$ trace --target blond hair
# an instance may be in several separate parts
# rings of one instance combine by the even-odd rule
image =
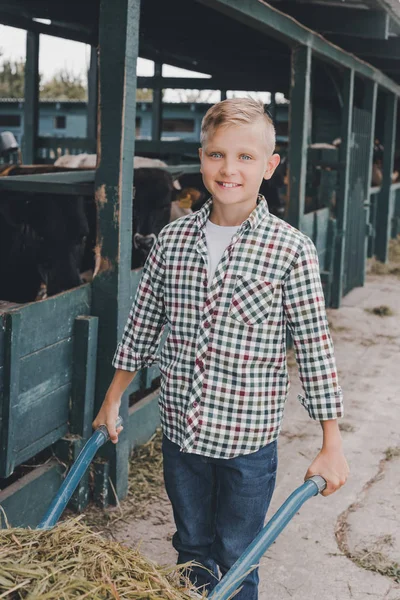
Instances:
[[[276,142],[275,129],[271,117],[265,112],[263,101],[250,98],[238,98],[228,99],[217,103],[209,109],[202,120],[200,140],[202,148],[206,142],[209,134],[214,132],[219,127],[232,125],[251,124],[262,121],[265,126],[265,135],[269,154],[273,154]]]

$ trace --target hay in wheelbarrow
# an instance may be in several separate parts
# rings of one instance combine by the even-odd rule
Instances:
[[[0,598],[10,600],[68,600],[73,599],[120,600],[124,599],[147,600],[188,600],[193,597],[194,589],[182,574],[183,567],[161,567],[156,565],[142,555],[138,549],[129,548],[113,541],[106,540],[82,523],[79,518],[63,522],[50,530],[35,530],[16,528],[0,530]]]

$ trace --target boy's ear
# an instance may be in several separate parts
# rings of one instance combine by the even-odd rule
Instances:
[[[269,158],[266,170],[263,177],[266,180],[271,178],[275,170],[279,164],[280,162],[280,157],[278,154],[274,154]]]
[[[200,161],[201,164],[202,161],[203,151],[201,147],[198,149]],[[200,163],[200,172],[201,174],[202,172],[202,168]]]

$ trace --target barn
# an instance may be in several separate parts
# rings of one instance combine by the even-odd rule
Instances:
[[[339,308],[342,297],[354,287],[363,285],[367,254],[386,262],[390,235],[395,233],[400,215],[399,185],[391,181],[396,148],[400,45],[400,9],[387,0],[349,2],[314,0],[303,2],[248,0],[170,0],[167,5],[159,0],[88,0],[84,3],[73,0],[63,5],[45,0],[3,0],[0,9],[0,23],[28,30],[24,112],[25,132],[23,152],[25,165],[34,164],[43,149],[58,149],[59,140],[38,136],[38,58],[41,33],[84,42],[92,46],[86,138],[78,140],[82,151],[97,149],[97,170],[0,177],[0,193],[23,193],[50,198],[95,196],[98,222],[97,245],[101,265],[99,275],[91,282],[39,302],[0,308],[0,503],[13,525],[36,525],[63,477],[63,465],[74,458],[91,432],[91,422],[103,399],[113,373],[111,359],[124,326],[140,276],[140,269],[131,270],[133,156],[161,156],[178,171],[188,155],[196,151],[197,142],[161,140],[162,88],[220,89],[223,98],[229,90],[271,91],[271,109],[274,113],[274,93],[282,93],[290,100],[288,136],[287,220],[312,238],[318,250],[327,305]],[[82,511],[91,496],[103,506],[127,495],[128,457],[133,447],[149,437],[157,425],[158,368],[141,370],[122,401],[121,414],[126,426],[118,446],[105,448],[94,467],[92,484],[86,476],[75,494],[72,506]],[[135,140],[136,88],[153,88],[152,140]],[[370,188],[374,140],[378,138],[383,146],[382,182],[379,188]],[[163,63],[211,74],[211,79],[167,78],[162,76]],[[136,63],[138,55],[155,61],[155,75],[150,78],[136,78]],[[65,138],[64,146],[72,151],[77,140]],[[312,210],[305,209],[310,198],[314,202]],[[338,147],[331,144],[334,138],[341,138]]]

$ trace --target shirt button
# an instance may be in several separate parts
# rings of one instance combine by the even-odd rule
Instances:
[[[208,280],[206,279],[203,280],[203,285],[206,286],[208,286]]]
[[[192,406],[194,407],[192,408],[197,408],[198,406],[198,402],[196,401],[194,401]]]
[[[207,320],[204,324],[205,329],[206,328],[209,328],[210,326],[210,324]]]

